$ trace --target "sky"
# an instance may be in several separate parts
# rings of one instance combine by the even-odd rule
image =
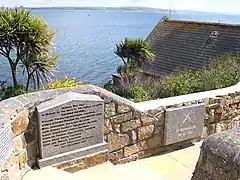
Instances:
[[[114,7],[130,6],[147,7],[170,9],[191,10],[211,12],[230,13],[240,13],[240,0],[0,0],[0,6],[7,6],[11,7],[23,5],[23,6],[32,7],[67,6],[93,6]]]

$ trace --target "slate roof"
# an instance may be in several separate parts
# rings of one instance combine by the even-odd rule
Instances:
[[[166,75],[172,72],[188,68],[192,70],[198,70],[209,63],[212,58],[226,53],[240,53],[240,25],[236,24],[229,24],[206,22],[187,21],[181,20],[170,20],[165,17],[161,19],[146,40],[150,44],[151,50],[156,54],[152,62],[143,64],[142,72],[155,76],[159,76]]]

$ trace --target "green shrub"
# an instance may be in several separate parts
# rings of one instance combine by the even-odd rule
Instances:
[[[144,101],[149,99],[149,95],[146,89],[142,86],[137,84],[134,84],[130,86],[129,89],[130,94],[131,98],[131,100],[135,102],[139,102]]]
[[[12,97],[27,93],[24,86],[23,85],[19,85],[15,88],[12,86],[7,87],[3,86],[0,89],[0,99],[2,100]]]
[[[48,86],[50,89],[54,89],[61,88],[70,87],[79,86],[83,84],[81,81],[78,82],[77,83],[73,77],[70,81],[69,78],[66,76],[65,76],[63,81],[58,80],[54,80],[54,81],[48,84]]]
[[[114,92],[119,95],[132,100],[136,102],[155,99],[175,96],[182,95],[204,91],[227,87],[237,84],[240,80],[240,56],[238,55],[227,54],[219,57],[214,58],[208,66],[196,72],[188,70],[184,70],[176,73],[173,73],[165,77],[157,78],[150,78],[141,81],[136,79],[129,85],[128,84],[122,88],[115,89]]]
[[[204,68],[201,72],[201,76],[200,76],[202,84],[202,89],[205,90],[209,90],[227,87],[235,84],[239,82],[240,80],[240,56],[238,55],[225,54],[225,55],[216,58],[210,63],[208,67]]]
[[[119,72],[117,73],[124,74],[132,76],[136,74],[140,69],[140,65],[136,62],[128,62],[128,63],[120,65],[117,70]]]

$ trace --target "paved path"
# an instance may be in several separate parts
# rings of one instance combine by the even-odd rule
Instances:
[[[28,172],[23,179],[24,180],[62,180],[144,180],[148,179],[155,180],[190,180],[200,153],[200,148],[201,143],[198,143],[194,146],[163,155],[151,157],[126,164],[120,165],[115,166],[109,162],[105,163],[101,165],[77,172],[72,174],[52,167],[49,167],[38,170]]]

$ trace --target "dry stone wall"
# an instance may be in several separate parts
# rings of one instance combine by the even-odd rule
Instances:
[[[84,86],[53,90],[42,91],[23,95],[9,99],[0,102],[0,119],[7,123],[11,123],[13,136],[13,151],[6,162],[1,167],[1,179],[17,179],[21,178],[23,174],[36,164],[36,158],[40,155],[38,137],[38,121],[36,113],[36,106],[43,102],[50,100],[69,91],[86,94],[94,94],[100,96],[104,101],[105,107],[104,130],[104,138],[109,147],[109,152],[96,155],[93,154],[70,162],[66,162],[56,165],[56,167],[70,171],[74,171],[102,163],[109,160],[115,164],[125,163],[158,154],[179,149],[189,145],[192,139],[186,141],[180,142],[166,146],[164,142],[165,137],[164,133],[165,117],[166,109],[183,107],[197,104],[204,103],[205,107],[205,114],[203,130],[201,138],[205,138],[212,134],[235,128],[240,127],[240,88],[226,91],[219,96],[215,95],[208,98],[207,91],[203,99],[196,96],[193,100],[183,99],[182,102],[161,104],[154,108],[142,109],[139,105],[118,96],[98,87],[90,85]],[[151,107],[154,102],[146,102],[147,106]]]
[[[114,164],[123,163],[165,152],[176,150],[183,147],[188,146],[190,141],[185,141],[166,146],[164,143],[164,138],[165,110],[171,108],[177,108],[202,103],[204,103],[205,107],[204,124],[201,137],[196,139],[189,139],[192,140],[199,140],[213,134],[240,127],[240,93],[236,92],[227,95],[219,96],[215,98],[209,98],[187,102],[169,106],[162,106],[156,109],[152,109],[145,112],[141,112],[123,105],[117,105],[113,103],[106,104],[106,112],[110,112],[105,118],[105,127],[106,139],[109,144],[109,158]]]

